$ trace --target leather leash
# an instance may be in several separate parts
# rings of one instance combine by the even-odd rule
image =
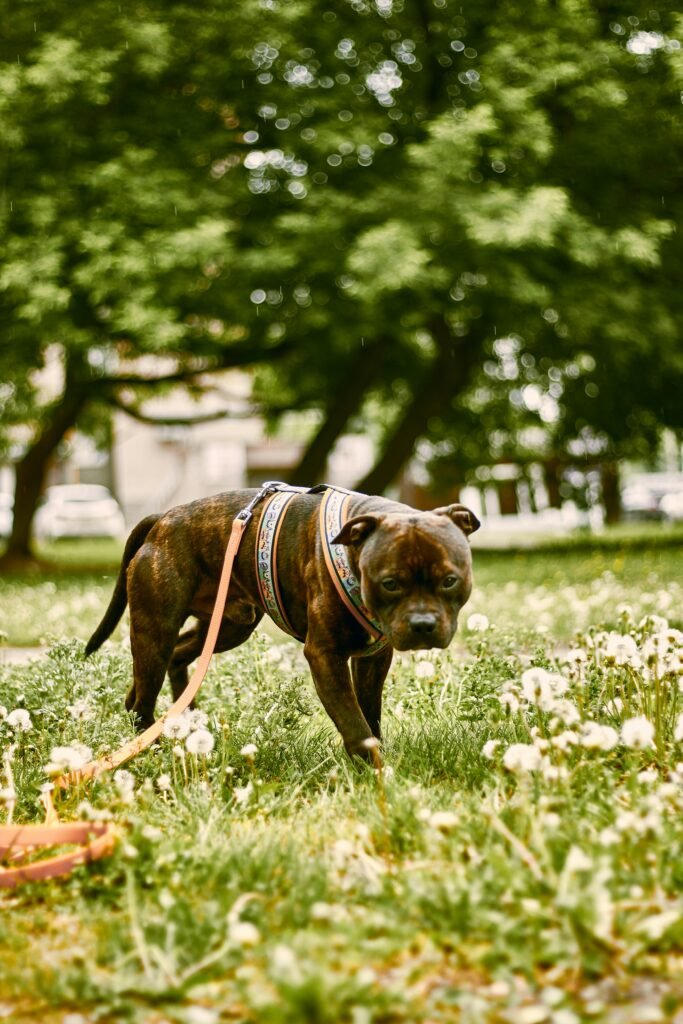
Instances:
[[[43,880],[69,874],[76,866],[94,861],[111,853],[117,840],[116,827],[113,823],[74,822],[61,823],[50,792],[46,790],[42,797],[46,812],[44,825],[0,825],[0,856],[23,860],[29,852],[65,844],[76,844],[76,849],[66,853],[10,868],[0,868],[0,888],[11,888],[25,882]],[[166,713],[141,734],[118,750],[91,762],[80,769],[57,778],[53,788],[66,790],[118,767],[150,746],[160,736],[166,719],[180,714],[188,707],[200,689],[213,654],[222,620],[235,558],[244,533],[256,506],[273,487],[273,481],[265,484],[254,498],[234,519],[226,551],[214,607],[202,651],[187,687]]]

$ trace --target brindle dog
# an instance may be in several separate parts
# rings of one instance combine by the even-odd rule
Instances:
[[[295,632],[305,639],[304,648],[318,695],[340,733],[348,753],[370,759],[367,741],[380,735],[382,692],[394,651],[447,647],[455,633],[459,611],[470,596],[472,584],[471,556],[467,536],[480,526],[472,511],[457,503],[425,513],[380,497],[352,494],[347,521],[333,542],[346,546],[351,567],[360,582],[363,600],[389,642],[376,654],[363,656],[369,634],[344,606],[326,567],[319,527],[320,492],[299,494],[289,508],[280,532],[277,565],[283,603]],[[85,649],[89,655],[108,638],[129,603],[134,680],[125,702],[140,729],[152,724],[157,697],[167,671],[175,700],[188,684],[188,666],[200,654],[206,634],[233,519],[259,491],[241,490],[199,500],[142,520],[130,534],[109,608]],[[227,651],[245,642],[264,615],[255,570],[256,517],[246,530],[235,564],[216,652]],[[190,616],[197,620],[184,632],[179,632]]]

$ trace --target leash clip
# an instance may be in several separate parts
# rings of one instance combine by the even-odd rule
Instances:
[[[254,497],[240,512],[236,514],[235,519],[247,524],[252,517],[255,507],[268,495],[287,485],[280,481],[268,481],[263,484],[258,492]]]

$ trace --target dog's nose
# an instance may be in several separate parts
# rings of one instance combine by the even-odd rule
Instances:
[[[414,634],[419,635],[428,635],[434,632],[437,624],[437,620],[435,615],[430,613],[412,614],[409,619],[409,624]]]

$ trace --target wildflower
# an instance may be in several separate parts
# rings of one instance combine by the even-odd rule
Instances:
[[[378,749],[381,745],[379,740],[375,737],[369,737],[363,741],[362,740],[361,746],[368,750]]]
[[[430,827],[443,833],[447,833],[453,830],[457,825],[459,819],[455,813],[447,811],[438,811],[431,814],[427,820]]]
[[[580,741],[582,746],[587,749],[610,751],[617,745],[619,737],[615,729],[607,725],[603,725],[593,721],[586,721],[583,725],[581,729]]]
[[[500,744],[500,740],[490,740],[485,743],[482,749],[482,753],[485,758],[491,760],[494,758],[496,749]]]
[[[638,781],[646,785],[652,784],[658,781],[659,775],[655,769],[644,769],[637,774]]]
[[[213,735],[207,730],[203,729],[199,729],[194,731],[187,737],[185,745],[188,752],[195,755],[207,755],[213,750],[215,741]]]
[[[521,679],[523,696],[529,703],[536,704],[543,710],[550,710],[553,702],[553,695],[549,680],[549,673],[543,668],[530,668],[523,673]]]
[[[427,679],[435,677],[435,667],[429,660],[420,660],[416,662],[414,672],[416,678],[421,679]]]
[[[516,743],[511,745],[506,751],[503,757],[503,763],[506,769],[517,775],[523,775],[538,770],[541,764],[542,755],[534,745],[530,744],[526,744]]]
[[[567,855],[564,866],[564,871],[570,874],[591,871],[593,868],[593,862],[578,846],[572,846]]]
[[[543,825],[549,830],[554,831],[561,825],[561,817],[555,812],[548,812],[542,816],[541,820]]]
[[[74,744],[70,746],[57,746],[51,749],[49,763],[44,766],[44,771],[49,775],[56,775],[63,772],[78,771],[86,765],[92,756],[90,749],[80,744]]]
[[[486,615],[479,613],[473,613],[468,617],[467,624],[468,631],[477,632],[485,632],[489,627],[489,620]]]
[[[170,775],[166,773],[162,773],[157,780],[157,786],[160,791],[165,792],[172,790],[172,780]]]
[[[114,782],[120,797],[124,803],[128,803],[132,802],[134,795],[135,779],[131,772],[124,769],[119,769],[114,776]]]
[[[190,730],[203,729],[207,727],[208,723],[208,716],[206,712],[200,709],[189,709],[183,712],[182,718],[188,723]]]
[[[563,732],[553,737],[550,742],[552,746],[561,751],[565,751],[569,749],[570,746],[575,745],[579,742],[579,736],[574,730],[564,730]]]
[[[503,693],[498,696],[498,699],[502,707],[507,707],[511,713],[519,710],[520,704],[518,697],[514,692],[509,691]]]
[[[72,718],[77,721],[86,721],[92,719],[92,710],[89,704],[85,700],[80,700],[71,705],[67,705],[67,709]]]
[[[582,648],[571,648],[564,656],[564,660],[571,666],[575,667],[583,663],[588,659],[585,650]]]
[[[644,716],[638,716],[625,720],[621,729],[621,740],[625,745],[634,749],[644,749],[653,745],[654,731],[654,727],[650,721]]]
[[[263,656],[265,661],[275,665],[283,660],[284,653],[281,645],[274,644],[266,649]]]
[[[318,901],[312,904],[310,914],[312,920],[324,922],[337,923],[342,923],[348,920],[349,916],[347,909],[342,904],[332,904],[320,901]]]
[[[12,786],[9,786],[4,788],[0,789],[0,803],[4,803],[7,805],[13,804],[16,800],[16,792]]]
[[[29,712],[24,709],[16,709],[8,713],[6,721],[9,726],[18,731],[26,732],[32,730],[32,721]]]
[[[678,715],[674,731],[674,739],[677,743],[683,741],[683,713]]]
[[[246,804],[249,800],[253,791],[253,787],[251,781],[244,787],[234,787],[233,792],[236,803],[240,805]]]
[[[0,721],[1,721],[5,720],[8,716],[8,712],[6,707],[2,705],[0,705]]]
[[[636,642],[632,636],[613,633],[608,634],[604,652],[604,657],[607,664],[615,664],[621,666],[630,664],[632,659],[638,654],[638,648]]]
[[[258,751],[258,747],[254,743],[250,743],[243,746],[240,751],[241,755],[250,760],[252,760]]]
[[[229,926],[229,937],[230,941],[237,945],[248,947],[254,947],[260,942],[261,936],[257,927],[249,922],[235,921]]]
[[[598,834],[597,838],[600,845],[604,847],[615,845],[619,842],[619,833],[614,829],[609,827],[605,827]]]
[[[615,696],[610,701],[606,703],[605,708],[607,712],[615,717],[619,717],[623,711],[624,703],[620,697]]]
[[[572,726],[578,723],[581,717],[577,707],[573,702],[565,698],[559,698],[553,702],[552,710],[555,716],[566,726]]]
[[[187,718],[183,715],[172,715],[167,718],[164,723],[162,729],[162,734],[168,738],[181,740],[186,738],[190,731],[190,724]]]

